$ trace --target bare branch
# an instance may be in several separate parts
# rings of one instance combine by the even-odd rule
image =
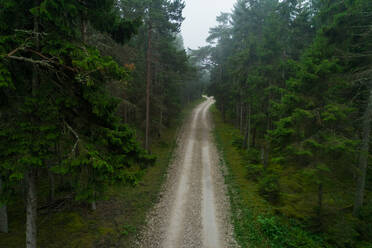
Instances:
[[[74,153],[80,140],[78,133],[65,121],[64,122],[66,126],[76,138],[76,141],[70,154],[70,156]]]
[[[42,65],[48,67],[53,67],[47,62],[49,61],[41,60],[35,60],[28,58],[24,57],[12,56],[7,56],[4,58],[9,58],[15,60],[27,62],[31,63],[36,64]]]
[[[51,63],[56,65],[61,66],[64,68],[74,72],[76,72],[76,69],[59,63],[55,61],[41,53],[32,49],[26,49],[24,50],[29,51],[47,60]]]
[[[52,68],[52,64],[56,66],[60,66],[64,68],[73,72],[77,72],[77,69],[60,63],[45,55],[39,52],[29,48],[24,47],[24,43],[23,45],[15,49],[6,55],[3,55],[4,58],[8,58],[12,59],[31,63],[38,64]],[[35,54],[44,59],[45,60],[35,60],[30,58],[24,57],[14,56],[14,54],[21,50],[23,51],[27,51]]]
[[[18,51],[22,49],[23,49],[23,47],[19,47],[15,49],[9,53],[8,54],[7,56],[9,57],[13,55]]]

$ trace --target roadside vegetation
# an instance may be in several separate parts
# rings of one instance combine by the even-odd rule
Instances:
[[[225,178],[231,203],[232,215],[232,220],[235,230],[236,239],[242,247],[271,247],[275,248],[296,247],[312,248],[321,247],[372,247],[369,240],[370,226],[369,215],[364,215],[367,219],[359,220],[352,217],[350,207],[342,213],[338,213],[336,221],[334,215],[324,216],[324,221],[330,229],[317,230],[316,215],[312,214],[311,204],[303,206],[294,205],[289,199],[301,197],[301,192],[290,192],[288,188],[293,187],[292,174],[292,168],[281,168],[276,165],[270,166],[268,170],[263,170],[263,165],[255,162],[257,150],[249,151],[242,149],[241,144],[244,137],[233,124],[224,122],[220,111],[214,106],[212,110],[214,125],[214,136],[221,155],[220,165],[227,168]],[[342,195],[338,195],[338,206],[347,205],[347,199]],[[317,199],[317,192],[313,192],[307,196],[311,199]],[[342,225],[333,224],[340,221]],[[293,210],[297,215],[290,214]]]
[[[211,84],[207,92],[216,98],[216,107],[220,112],[227,129],[224,146],[236,150],[225,162],[234,164],[238,160],[242,164],[239,170],[234,172],[241,180],[239,186],[254,192],[243,192],[243,199],[251,195],[253,202],[245,201],[241,208],[258,204],[251,213],[261,232],[268,240],[268,246],[285,247],[320,246],[343,247],[370,247],[372,242],[371,236],[372,210],[372,184],[370,140],[372,121],[372,54],[372,35],[371,31],[372,5],[370,0],[342,1],[314,0],[310,1],[238,0],[231,13],[222,13],[217,18],[218,25],[210,29],[209,45],[193,52],[211,73]],[[256,228],[252,228],[243,235],[254,235]],[[283,222],[290,223],[290,230]]]

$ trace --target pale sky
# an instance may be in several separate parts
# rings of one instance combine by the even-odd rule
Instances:
[[[181,28],[185,48],[197,49],[198,47],[203,46],[207,44],[205,40],[208,36],[209,28],[213,27],[217,25],[216,21],[216,17],[222,12],[231,12],[231,11],[236,0],[185,0],[186,6],[183,12],[183,16],[186,18],[182,25],[182,30]]]

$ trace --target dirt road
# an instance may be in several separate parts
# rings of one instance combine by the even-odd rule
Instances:
[[[160,201],[154,208],[149,217],[147,227],[140,237],[138,246],[143,248],[158,247],[167,248],[190,247],[222,248],[229,247],[237,247],[233,238],[229,215],[229,205],[221,169],[218,164],[219,160],[218,155],[211,132],[211,123],[209,109],[214,102],[213,98],[206,98],[206,100],[195,108],[190,118],[184,125],[179,138],[175,158],[170,166]]]

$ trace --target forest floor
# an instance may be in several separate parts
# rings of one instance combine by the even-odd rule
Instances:
[[[227,191],[224,181],[223,171],[219,165],[219,158],[216,146],[213,141],[212,130],[212,123],[209,109],[214,102],[213,98],[208,98],[194,109],[191,116],[185,123],[179,136],[175,156],[168,170],[167,176],[159,202],[155,205],[148,217],[148,224],[138,239],[138,246],[147,248],[154,247],[170,248],[175,247],[208,247],[212,248],[227,247],[237,247],[236,243],[233,237],[233,230],[230,220],[230,209]]]

